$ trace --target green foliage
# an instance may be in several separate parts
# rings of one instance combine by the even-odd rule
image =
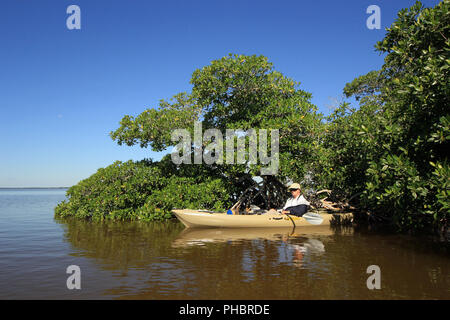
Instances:
[[[354,79],[351,83],[347,83],[343,91],[347,97],[354,96],[356,100],[360,100],[360,98],[365,97],[372,97],[381,90],[383,79],[378,71],[372,71],[364,75]]]
[[[170,101],[161,100],[158,109],[149,108],[136,117],[126,115],[120,122],[120,127],[115,131],[110,133],[111,139],[116,140],[119,145],[125,144],[131,146],[139,142],[140,146],[144,148],[149,146],[156,151],[163,151],[168,147],[173,145],[171,141],[171,134],[172,130],[179,128],[193,129],[194,124],[199,118],[199,109],[192,100],[192,98],[185,93],[179,93],[173,97]]]
[[[60,217],[72,216],[96,220],[164,220],[172,217],[170,210],[174,208],[214,208],[222,211],[228,204],[228,191],[224,183],[219,179],[201,177],[203,180],[169,174],[162,170],[168,159],[163,159],[160,164],[149,161],[134,162],[130,161],[122,163],[118,161],[106,168],[99,169],[95,174],[72,187],[67,192],[68,200],[60,203],[55,210],[55,216]]]
[[[419,2],[410,8],[400,11],[397,19],[387,31],[386,37],[376,45],[377,50],[387,54],[381,71],[373,71],[352,81],[344,89],[345,95],[360,98],[360,109],[350,109],[346,103],[339,107],[329,119],[327,131],[323,139],[328,151],[318,164],[324,171],[318,178],[324,185],[331,186],[336,193],[347,199],[354,194],[362,194],[357,200],[360,206],[404,229],[419,229],[431,226],[445,226],[449,218],[449,187],[448,144],[450,118],[448,112],[450,92],[449,63],[449,30],[450,26],[449,1],[443,1],[434,8],[424,8]]]
[[[377,113],[378,106],[370,104],[361,106],[358,110],[351,108],[348,103],[344,103],[328,117],[327,126],[322,136],[322,155],[315,164],[315,179],[319,181],[321,186],[333,190],[333,196],[339,200],[351,198],[350,197],[361,192],[365,189],[366,178],[365,174],[370,162],[379,156],[380,151],[387,146],[381,135],[382,126],[379,121],[375,121],[381,116]]]
[[[280,129],[279,149],[280,163],[279,176],[281,180],[289,177],[295,180],[302,178],[315,155],[314,143],[318,143],[318,133],[322,125],[320,114],[316,113],[316,107],[310,103],[311,94],[299,89],[300,84],[276,71],[266,57],[253,55],[249,56],[231,54],[221,59],[212,61],[210,65],[194,71],[191,80],[193,86],[191,94],[182,93],[175,96],[172,103],[162,101],[157,109],[148,109],[136,117],[127,115],[122,120],[118,129],[111,133],[111,138],[120,144],[125,143],[129,145],[139,144],[144,147],[150,145],[156,152],[176,144],[170,141],[170,134],[173,129],[182,128],[193,133],[194,121],[202,121],[203,131],[210,128],[219,129],[225,137],[225,129]],[[254,175],[260,175],[261,164],[251,165],[247,163],[239,166],[218,165],[225,176]]]

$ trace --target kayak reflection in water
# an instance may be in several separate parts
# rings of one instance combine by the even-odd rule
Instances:
[[[325,248],[323,243],[320,240],[308,238],[307,240],[299,244],[292,244],[288,243],[288,237],[282,237],[282,244],[279,249],[279,263],[285,263],[292,264],[297,267],[302,267],[304,262],[304,258],[311,254],[321,254],[325,252]]]

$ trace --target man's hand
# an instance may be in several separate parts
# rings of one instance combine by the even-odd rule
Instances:
[[[288,214],[291,212],[284,210],[283,209],[282,214]]]

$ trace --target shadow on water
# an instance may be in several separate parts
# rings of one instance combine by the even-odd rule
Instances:
[[[425,298],[450,299],[450,261],[447,250],[443,252],[440,245],[401,235],[373,233],[369,231],[346,228],[315,227],[292,230],[288,228],[276,229],[186,229],[176,221],[148,223],[138,222],[91,222],[75,220],[58,220],[65,228],[65,239],[73,248],[73,255],[90,259],[97,268],[111,272],[121,281],[112,283],[109,289],[103,291],[102,296],[123,299],[352,299],[418,299]],[[367,267],[371,265],[379,265],[381,272],[381,290],[368,290],[366,283],[368,276]]]

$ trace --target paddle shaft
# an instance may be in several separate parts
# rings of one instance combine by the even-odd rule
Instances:
[[[294,220],[292,218],[289,214],[286,214],[289,218],[293,224],[294,229],[294,231],[296,226]]]
[[[302,216],[307,222],[314,225],[318,225],[322,223],[323,219],[320,215],[316,215],[319,217],[311,217],[306,214],[308,213],[304,213]],[[295,229],[295,223],[291,216],[288,214],[284,214],[287,215],[293,224]],[[316,220],[319,219],[321,220]]]

